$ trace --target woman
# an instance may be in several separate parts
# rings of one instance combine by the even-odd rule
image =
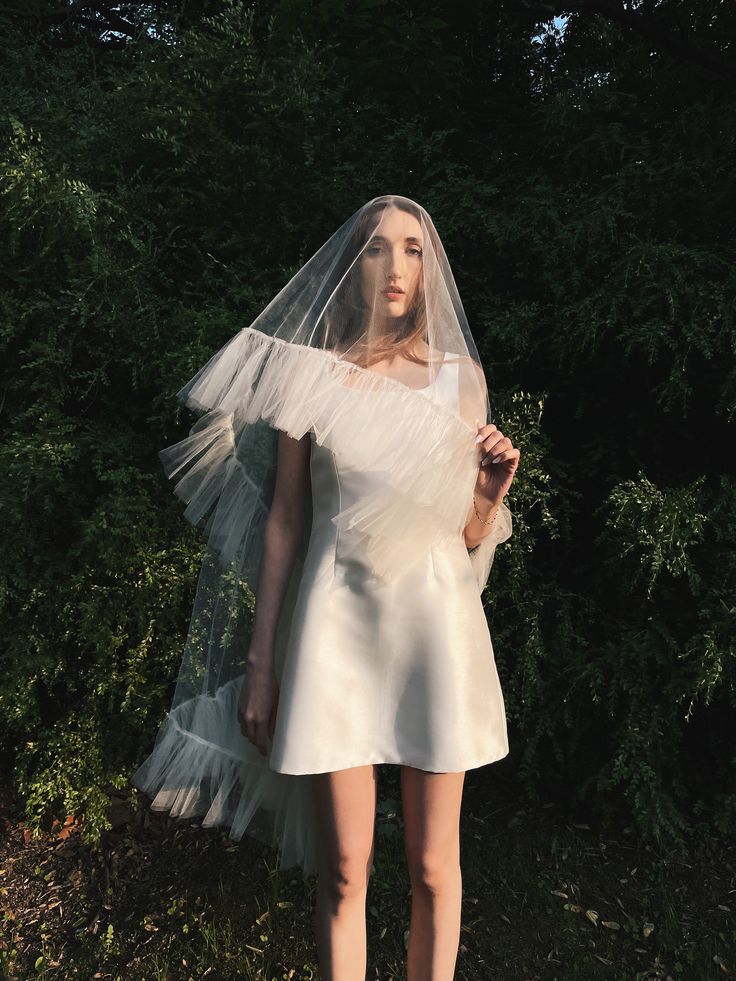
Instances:
[[[481,598],[497,545],[511,534],[510,514],[504,503],[521,454],[490,420],[487,386],[443,247],[428,213],[406,197],[387,195],[374,199],[349,218],[258,316],[206,364],[178,395],[202,416],[186,439],[160,454],[193,523],[209,513],[205,529],[208,543],[174,702],[151,755],[133,778],[153,799],[153,808],[229,826],[234,839],[246,832],[279,845],[280,865],[318,874],[315,926],[322,976],[342,981],[366,976],[365,899],[372,858],[377,763],[400,764],[406,851],[412,886],[408,978],[452,978],[460,930],[459,812],[465,770],[501,759],[508,751],[504,706]],[[255,618],[243,615],[250,609],[245,583],[255,592]]]

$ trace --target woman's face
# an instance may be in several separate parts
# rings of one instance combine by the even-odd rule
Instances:
[[[395,207],[389,207],[383,212],[381,221],[365,247],[360,260],[362,298],[374,312],[389,317],[402,316],[410,307],[414,296],[422,281],[422,265],[423,239],[421,225],[414,216]]]

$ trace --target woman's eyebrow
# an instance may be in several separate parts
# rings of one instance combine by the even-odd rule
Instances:
[[[421,240],[413,236],[409,236],[404,239],[405,242],[412,242],[417,244],[421,246]],[[387,240],[384,236],[380,235],[374,235],[371,240],[378,241],[386,242]]]

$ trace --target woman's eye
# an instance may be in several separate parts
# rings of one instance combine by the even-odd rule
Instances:
[[[381,246],[376,245],[374,246],[367,246],[365,250],[365,254],[370,255],[375,255],[383,251]],[[418,257],[422,257],[423,253],[420,249],[413,247],[407,250],[409,254]]]

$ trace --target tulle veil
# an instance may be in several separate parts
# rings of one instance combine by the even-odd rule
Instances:
[[[479,460],[475,425],[492,421],[489,389],[444,248],[427,210],[401,195],[382,195],[366,203],[341,225],[248,326],[242,327],[176,394],[196,416],[188,437],[159,451],[160,460],[177,496],[186,504],[183,517],[202,530],[204,547],[192,614],[170,709],[159,728],[151,753],[132,776],[133,783],[151,799],[151,807],[177,818],[199,818],[203,827],[224,826],[235,841],[247,834],[276,848],[278,868],[300,867],[305,877],[316,872],[317,844],[310,776],[278,773],[240,731],[237,715],[263,551],[264,531],[275,484],[278,431],[299,440],[310,431],[317,443],[343,455],[343,466],[372,469],[370,493],[332,518],[340,531],[360,542],[373,574],[382,582],[397,579],[434,544],[462,533],[470,509]],[[304,537],[292,570],[277,627],[275,665],[278,677],[287,651],[292,612],[309,541],[311,500],[305,499]],[[489,535],[468,557],[481,592],[488,579],[496,547],[511,535],[511,513],[503,503]],[[447,358],[458,364],[458,413],[432,397],[431,378]],[[387,222],[403,223],[401,283],[384,275],[389,268]],[[392,304],[400,313],[386,316]]]

